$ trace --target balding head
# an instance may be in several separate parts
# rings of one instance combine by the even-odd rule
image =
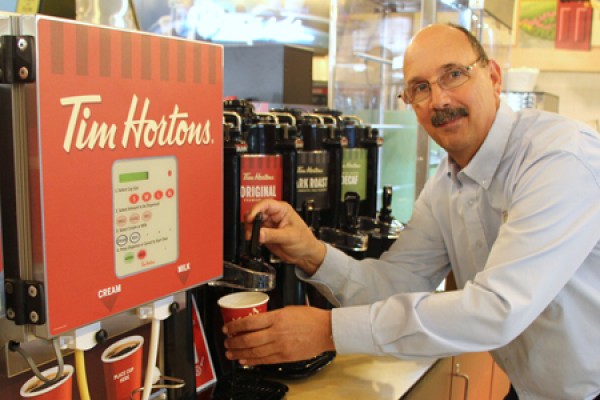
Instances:
[[[476,153],[492,125],[499,105],[502,80],[500,69],[496,63],[489,60],[477,40],[467,31],[460,27],[446,24],[435,24],[424,28],[417,33],[410,42],[404,57],[405,99],[412,104],[420,123],[434,140],[447,151],[459,165],[464,167]]]

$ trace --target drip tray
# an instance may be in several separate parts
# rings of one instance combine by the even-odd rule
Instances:
[[[268,365],[262,365],[258,367],[266,375],[275,379],[301,379],[310,377],[321,370],[332,362],[336,355],[336,351],[331,351],[329,352],[325,352],[308,360],[280,364]]]
[[[213,400],[278,400],[283,398],[288,391],[288,387],[281,383],[264,379],[259,371],[238,369],[235,374],[235,384],[232,386],[232,376],[228,375],[219,379],[211,398]]]

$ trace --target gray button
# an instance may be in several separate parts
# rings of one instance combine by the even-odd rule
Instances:
[[[130,236],[129,241],[130,239],[131,243],[136,243],[140,241],[141,236],[139,232],[133,232]]]
[[[117,239],[116,241],[117,245],[121,247],[127,244],[128,240],[127,236],[125,235],[120,235]]]

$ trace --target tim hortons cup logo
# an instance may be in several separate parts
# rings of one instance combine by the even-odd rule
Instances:
[[[190,122],[188,113],[183,111],[175,104],[171,113],[156,119],[148,117],[151,101],[146,97],[138,112],[138,97],[133,94],[127,118],[123,125],[120,144],[124,150],[131,145],[137,149],[141,147],[152,148],[156,145],[160,147],[171,146],[198,145],[208,145],[214,143],[210,130],[210,123],[208,119],[204,122]],[[92,105],[102,104],[102,97],[98,95],[64,97],[60,99],[61,106],[72,108],[62,148],[68,153],[74,148],[78,150],[101,148],[99,149],[115,149],[119,142],[117,137],[119,132],[117,125],[94,120],[92,113]]]
[[[247,310],[249,311],[247,315],[243,315],[236,317],[232,318],[232,320],[238,320],[243,318],[249,316],[255,315],[260,313],[260,311],[255,307],[254,306],[251,310]]]

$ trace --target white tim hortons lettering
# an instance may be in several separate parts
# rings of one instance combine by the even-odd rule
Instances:
[[[327,188],[328,181],[328,177],[322,177],[318,178],[310,178],[310,188],[312,188],[317,189],[315,188],[322,189]]]
[[[121,292],[121,284],[117,284],[117,285],[110,287],[101,289],[97,291],[98,298],[102,298],[110,296]]]
[[[271,181],[275,179],[273,175],[266,174],[262,174],[259,172],[258,171],[255,175],[255,180],[270,181]]]
[[[276,190],[276,186],[246,186],[242,185],[240,189],[240,198],[276,198],[277,196]]]
[[[352,169],[361,169],[361,165],[360,163],[348,162],[343,165],[343,168]]]
[[[116,127],[113,123],[110,126],[105,123],[98,124],[96,121],[92,121],[91,129],[87,132],[87,122],[91,116],[91,109],[84,105],[102,103],[102,99],[100,95],[88,95],[84,96],[76,96],[61,98],[60,103],[64,106],[72,106],[72,109],[64,139],[63,148],[68,154],[71,150],[76,129],[75,147],[79,150],[86,148],[93,149],[97,146],[101,148],[107,147],[111,149],[115,149],[115,141]]]
[[[358,176],[352,175],[345,175],[347,176],[342,176],[342,184],[349,185],[354,185],[358,184]]]
[[[192,123],[188,125],[187,121],[181,121],[178,126],[177,136],[179,140],[183,133],[183,140],[180,145],[185,144],[185,138],[187,133],[187,144],[195,144],[199,145],[204,144],[210,144],[211,140],[210,127],[210,122],[208,119],[205,124],[206,125]]]
[[[307,178],[298,178],[297,181],[297,189],[308,189],[309,187],[309,179]]]
[[[150,105],[150,99],[145,99],[137,120],[136,115],[138,100],[137,95],[133,95],[128,115],[122,140],[122,147],[126,149],[132,135],[135,147],[139,148],[142,143],[148,148],[152,147],[158,142],[158,146],[182,146],[186,144],[194,144],[199,145],[211,143],[210,124],[208,119],[204,125],[200,123],[191,123],[187,121],[188,113],[180,112],[177,104],[174,105],[173,112],[167,116],[162,116],[159,121],[147,118]]]

